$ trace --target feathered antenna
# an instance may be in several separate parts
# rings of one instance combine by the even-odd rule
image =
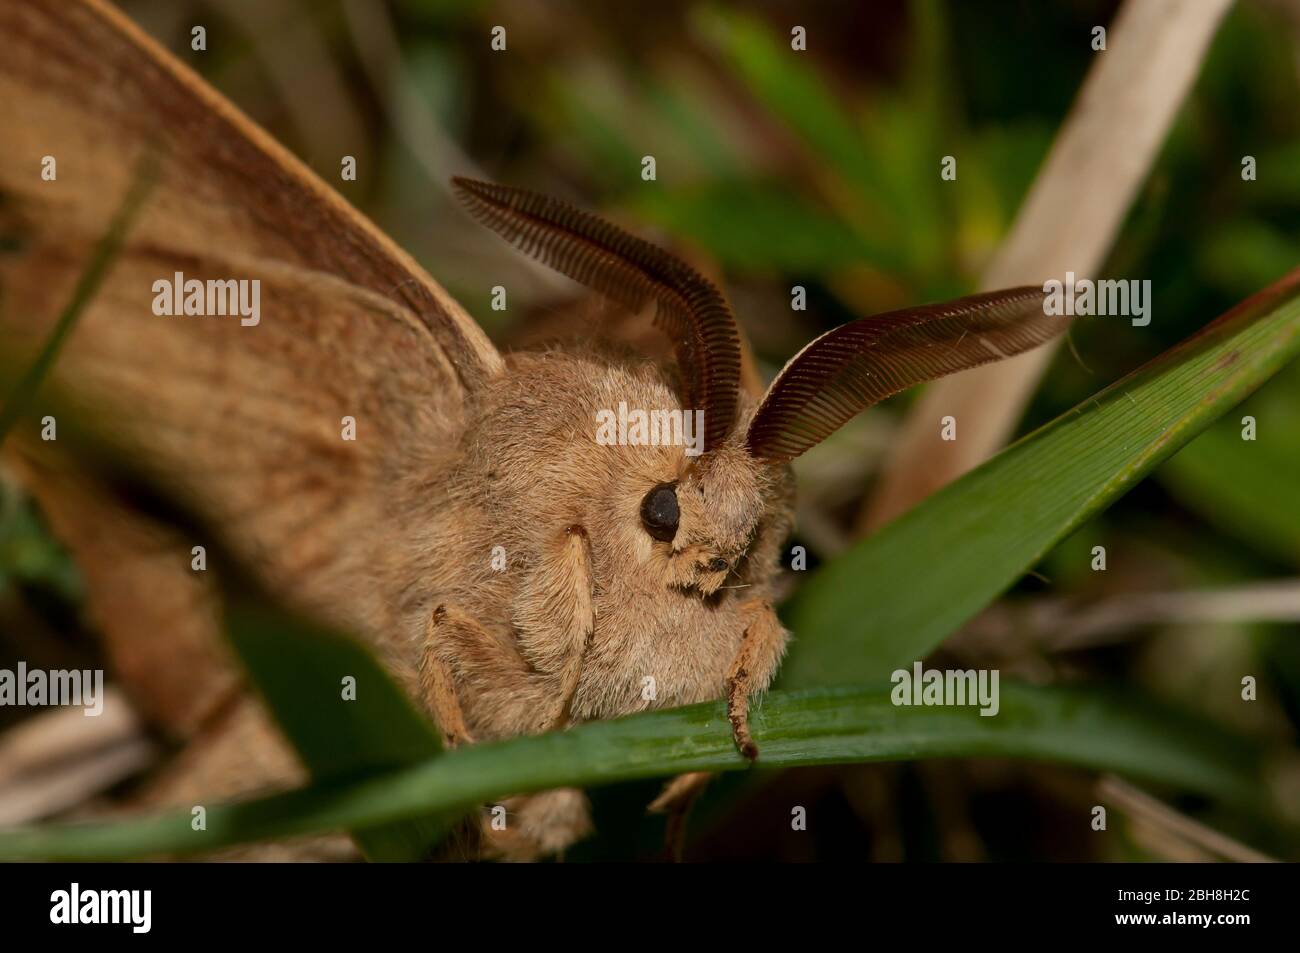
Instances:
[[[742,353],[735,318],[724,296],[710,281],[669,253],[563,201],[525,190],[454,176],[452,184],[472,216],[534,258],[636,312],[652,301],[656,304],[654,323],[670,337],[687,388],[686,405],[704,411],[704,452],[720,445],[735,425]]]
[[[775,463],[785,463],[817,444],[865,408],[910,386],[1027,351],[1067,329],[1070,318],[1046,315],[1042,288],[1021,287],[969,296],[953,301],[861,318],[834,329],[815,339],[788,362],[769,388],[749,426],[745,443],[751,455]]]

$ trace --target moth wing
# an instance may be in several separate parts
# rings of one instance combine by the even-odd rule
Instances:
[[[52,373],[52,384],[139,464],[162,474],[282,594],[341,623],[372,622],[393,600],[374,570],[400,521],[388,495],[407,455],[435,455],[457,439],[473,391],[501,372],[502,359],[472,319],[406,254],[233,106],[119,13],[99,0],[0,0],[0,33],[7,38],[0,66],[0,111],[5,115],[5,146],[0,155],[0,278],[4,290],[0,322],[10,358],[30,356],[50,329],[145,155],[158,156],[156,184],[101,289],[83,313]],[[188,281],[200,282],[204,306],[257,312],[215,317],[157,314],[184,306]]]

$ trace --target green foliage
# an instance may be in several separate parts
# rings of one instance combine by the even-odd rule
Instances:
[[[59,546],[39,519],[30,501],[0,485],[0,595],[13,584],[32,584],[49,588],[65,601],[76,603],[84,596],[82,577],[63,548]]]
[[[57,319],[55,326],[39,353],[13,387],[0,408],[0,446],[12,428],[28,411],[30,403],[56,360],[62,346],[86,306],[96,292],[152,188],[155,167],[151,158],[145,161],[136,172],[130,188],[83,271],[68,303]]]
[[[783,685],[804,686],[870,680],[922,657],[1025,573],[1053,547],[1281,368],[1300,350],[1300,283],[1247,302],[1195,336],[1024,439],[926,501],[807,580],[786,615],[800,642],[782,672]]]
[[[1300,566],[1300,365],[1294,364],[1232,414],[1224,417],[1169,461],[1157,475],[1174,495],[1226,535],[1292,566]],[[1257,433],[1255,441],[1243,441],[1243,417],[1255,417]],[[1268,429],[1261,437],[1257,432],[1260,426]]]
[[[432,759],[442,752],[437,732],[417,711],[374,658],[345,637],[258,604],[243,603],[228,612],[227,627],[232,642],[282,729],[317,782],[332,783]],[[354,830],[355,839],[370,859],[389,861],[420,860],[430,852],[455,820],[454,813],[407,818],[400,823]]]
[[[682,771],[743,769],[748,764],[735,750],[721,702],[590,724],[568,731],[464,748],[402,769],[344,783],[325,783],[268,798],[208,809],[206,831],[192,831],[188,812],[110,823],[60,825],[0,832],[0,860],[115,859],[153,854],[208,851],[248,841],[347,828],[372,828],[435,812],[455,813],[509,792],[524,792],[566,785],[591,786]],[[982,717],[975,708],[899,708],[891,702],[888,690],[859,688],[769,694],[752,718],[763,765],[770,767],[961,756],[994,756],[1050,760],[1092,769],[1111,770],[1196,791],[1250,812],[1270,810],[1258,793],[1266,763],[1258,749],[1208,727],[1104,692],[1003,684],[998,717]]]

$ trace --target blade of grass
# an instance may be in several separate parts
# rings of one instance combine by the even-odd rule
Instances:
[[[1240,412],[1223,418],[1171,459],[1157,474],[1157,478],[1184,504],[1227,535],[1238,538],[1256,550],[1300,567],[1300,422],[1300,366],[1294,364],[1240,408]],[[1241,415],[1254,416],[1259,430],[1257,441],[1243,441]]]
[[[142,161],[122,202],[80,276],[72,296],[38,354],[16,383],[0,411],[0,446],[18,420],[26,413],[42,382],[55,361],[63,344],[86,307],[97,291],[122,246],[154,183],[157,172],[157,158],[151,155]]]
[[[732,70],[766,112],[788,127],[830,178],[822,187],[841,212],[845,222],[859,230],[868,246],[903,245],[908,267],[916,267],[910,234],[914,228],[930,228],[935,223],[908,218],[915,195],[898,182],[895,171],[876,150],[866,147],[870,139],[813,66],[790,55],[789,46],[767,24],[752,15],[706,7],[695,14],[691,24],[700,37],[716,51],[721,62]]]
[[[208,851],[238,843],[331,830],[367,828],[429,814],[465,809],[503,794],[572,785],[591,786],[692,770],[739,770],[748,765],[735,749],[722,703],[709,703],[582,726],[568,731],[458,749],[419,764],[351,782],[325,783],[255,801],[209,808],[205,831],[192,831],[188,812],[110,823],[83,823],[0,831],[0,858],[11,860],[105,859]],[[845,688],[769,694],[753,716],[754,731],[767,767],[926,758],[988,756],[1049,760],[1174,785],[1250,811],[1266,811],[1262,780],[1267,762],[1259,750],[1215,728],[1141,702],[1098,691],[1002,683],[999,714],[983,718],[976,709],[953,707],[909,708],[893,706],[888,688]]]
[[[353,778],[432,759],[443,751],[437,732],[370,654],[351,639],[257,603],[237,603],[227,612],[227,630],[231,641],[283,730],[318,783]],[[425,858],[457,819],[456,812],[410,818],[398,823],[351,831],[367,858],[378,861],[413,861]]]
[[[922,658],[1041,559],[1055,545],[1109,504],[1300,353],[1300,269],[1238,306],[1184,342],[1006,450],[822,568],[802,586],[784,614],[797,638],[779,684],[790,687],[872,681]]]

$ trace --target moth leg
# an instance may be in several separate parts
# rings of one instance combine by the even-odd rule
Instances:
[[[440,604],[435,608],[426,624],[425,641],[419,676],[422,694],[429,704],[448,748],[473,743],[473,738],[467,727],[451,670],[435,649],[440,643],[438,628],[448,626],[476,626],[473,620]]]
[[[758,749],[751,735],[748,719],[749,694],[765,687],[773,675],[783,653],[787,635],[771,605],[763,600],[745,606],[742,611],[747,621],[740,647],[727,675],[727,713],[732,726],[733,737],[740,752],[751,762],[758,758]]]
[[[662,791],[647,807],[649,813],[667,813],[687,807],[694,801],[713,777],[713,772],[687,772],[676,776],[666,783]]]
[[[664,848],[667,859],[679,863],[683,857],[689,813],[694,804],[714,775],[710,772],[689,772],[678,775],[667,783],[662,791],[647,807],[647,812],[667,814],[664,838]]]
[[[589,801],[581,790],[570,788],[560,788],[509,798],[490,806],[480,825],[483,836],[482,857],[515,862],[531,862],[541,857],[560,853],[592,832]],[[504,826],[500,825],[492,810],[499,807],[505,809]]]
[[[576,524],[566,527],[562,537],[544,553],[535,576],[535,588],[527,589],[515,612],[515,623],[520,635],[521,651],[541,678],[531,683],[546,693],[534,708],[531,731],[542,732],[566,726],[571,720],[571,708],[594,631],[594,615],[589,540],[585,528]],[[485,856],[523,862],[559,852],[592,832],[588,801],[582,792],[570,787],[508,798],[495,806],[505,808],[504,818],[489,812],[481,824]]]
[[[568,621],[568,628],[573,637],[572,652],[561,673],[559,696],[563,704],[551,728],[570,721],[570,710],[594,632],[594,612],[590,560],[590,544],[585,528],[579,525],[566,528],[565,558],[567,583],[572,594],[571,617]]]
[[[473,743],[460,700],[457,677],[471,677],[473,672],[491,672],[495,680],[505,679],[512,697],[528,697],[533,708],[544,707],[534,685],[526,680],[529,674],[523,659],[507,650],[471,617],[450,605],[439,605],[429,617],[420,669],[420,686],[449,747]],[[559,852],[591,832],[588,803],[581,790],[566,788],[511,797],[491,806],[472,830],[480,857],[524,861]],[[490,809],[499,806],[506,810],[501,819]]]
[[[748,694],[767,685],[784,650],[787,635],[770,604],[762,601],[746,605],[743,611],[747,622],[740,647],[727,675],[727,693],[728,715],[737,747],[751,762],[757,758],[758,750],[752,738],[748,723]],[[687,819],[690,810],[713,776],[712,772],[688,772],[671,779],[647,809],[650,813],[668,813],[664,847],[672,860],[680,861],[684,846]]]
[[[545,589],[534,593],[531,600],[534,615],[526,629],[530,634],[525,652],[539,670],[550,673],[553,685],[551,697],[541,709],[536,724],[536,731],[554,730],[570,723],[572,706],[594,630],[594,613],[589,539],[585,527],[576,524],[566,527],[562,540],[546,557],[537,578],[544,581]],[[541,639],[531,633],[542,633],[546,635]]]

